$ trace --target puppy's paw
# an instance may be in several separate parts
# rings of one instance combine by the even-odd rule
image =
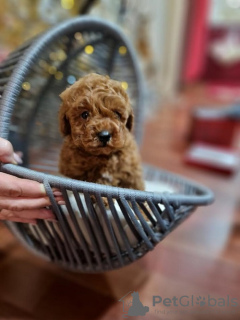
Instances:
[[[102,199],[103,204],[107,210],[108,208],[109,210],[109,205],[108,201],[106,197],[105,197],[100,198]],[[91,200],[94,205],[97,204],[97,201],[95,197],[93,196],[91,196]]]
[[[102,200],[104,205],[106,209],[109,209],[109,205],[108,201],[106,197],[102,197]]]

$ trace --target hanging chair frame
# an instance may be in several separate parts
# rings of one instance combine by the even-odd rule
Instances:
[[[146,177],[154,177],[155,181],[163,181],[175,187],[180,193],[167,193],[142,191],[119,188],[65,178],[39,172],[22,167],[9,164],[1,164],[1,171],[18,177],[34,180],[44,184],[47,194],[50,199],[52,209],[56,216],[58,222],[38,221],[37,226],[30,227],[26,224],[7,222],[7,225],[17,238],[29,249],[35,253],[68,269],[81,272],[101,272],[122,267],[138,259],[151,250],[194,211],[198,206],[210,204],[213,200],[213,194],[208,188],[178,176],[149,166],[145,166]],[[136,56],[128,39],[114,24],[92,17],[81,17],[66,21],[25,44],[10,55],[0,66],[0,90],[2,94],[0,101],[0,136],[8,140],[11,117],[13,112],[25,78],[40,55],[52,42],[63,36],[84,30],[101,31],[125,44],[131,59],[137,86],[137,109],[135,113],[136,129],[135,133],[137,141],[140,142],[142,137],[143,115],[143,82]],[[51,188],[57,188],[62,191],[71,223],[63,212],[62,207],[57,204]],[[67,193],[71,191],[77,204],[84,226],[88,234],[87,239]],[[116,203],[121,210],[121,213],[130,231],[137,240],[137,244],[132,244],[119,216],[119,212],[116,208]],[[99,216],[96,212],[96,205],[100,211],[103,220],[99,221]],[[104,206],[103,197],[108,199],[109,209]],[[118,239],[112,220],[117,227],[119,234]],[[79,194],[83,196],[87,211],[84,208],[83,201]],[[123,243],[124,249],[120,246],[119,237]],[[108,217],[110,210],[112,219]],[[147,215],[148,221],[144,220]]]

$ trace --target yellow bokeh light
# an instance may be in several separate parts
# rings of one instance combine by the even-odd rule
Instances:
[[[77,63],[77,67],[82,70],[87,71],[89,70],[89,66],[85,63],[82,61],[78,61]]]
[[[94,51],[94,47],[90,45],[87,45],[85,48],[85,53],[88,54],[92,54]]]
[[[119,52],[121,55],[125,55],[127,52],[127,48],[124,46],[120,46],[119,48]]]
[[[29,91],[31,88],[31,86],[29,82],[26,82],[22,83],[22,89],[26,91]]]
[[[63,73],[59,71],[57,73],[56,71],[55,77],[57,80],[61,80],[63,77]]]
[[[61,5],[63,9],[70,10],[74,7],[74,0],[61,0]]]
[[[74,34],[74,37],[79,43],[83,45],[85,42],[84,38],[82,34],[83,33],[77,32]]]
[[[46,61],[42,60],[39,61],[39,66],[43,68],[47,68],[48,64]]]
[[[52,75],[56,73],[57,70],[55,66],[49,66],[48,70],[49,74],[53,74]]]
[[[49,55],[50,59],[54,61],[55,60],[57,60],[58,56],[57,58],[57,53],[55,52],[51,52]]]
[[[66,60],[67,56],[65,52],[63,51],[65,50],[59,50],[57,53],[57,58],[61,61],[62,61]]]
[[[121,85],[124,90],[127,90],[128,88],[128,83],[124,81],[125,82],[121,82]]]
[[[82,37],[82,33],[78,32],[76,32],[74,36],[76,40],[82,40],[83,36]]]

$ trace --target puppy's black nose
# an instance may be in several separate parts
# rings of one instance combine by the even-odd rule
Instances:
[[[98,136],[100,141],[105,144],[110,140],[111,136],[111,134],[107,131],[105,130],[100,132],[99,131]]]

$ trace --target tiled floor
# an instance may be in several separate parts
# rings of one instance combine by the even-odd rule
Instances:
[[[103,320],[122,319],[124,314],[123,303],[118,300],[130,291],[138,291],[141,301],[145,306],[149,306],[149,311],[145,317],[131,317],[135,319],[145,319],[152,320],[156,319],[187,320],[223,319],[236,320],[240,318],[240,199],[239,191],[240,175],[227,177],[185,166],[182,161],[182,150],[184,146],[182,138],[186,133],[188,119],[185,115],[186,107],[197,101],[194,95],[188,95],[170,104],[166,104],[154,119],[150,119],[146,127],[142,153],[144,162],[149,163],[196,180],[209,186],[215,192],[216,200],[212,206],[199,208],[185,223],[180,226],[150,253],[138,262],[120,270],[97,275],[76,274],[61,270],[46,262],[35,257],[24,249],[2,224],[0,228],[0,319],[16,319],[73,320],[86,319]],[[168,300],[153,306],[153,296],[160,296],[164,299],[176,297],[176,305]],[[231,299],[238,303],[238,306],[231,306]],[[189,300],[189,306],[181,306],[179,300],[182,296],[182,305],[186,305]]]

